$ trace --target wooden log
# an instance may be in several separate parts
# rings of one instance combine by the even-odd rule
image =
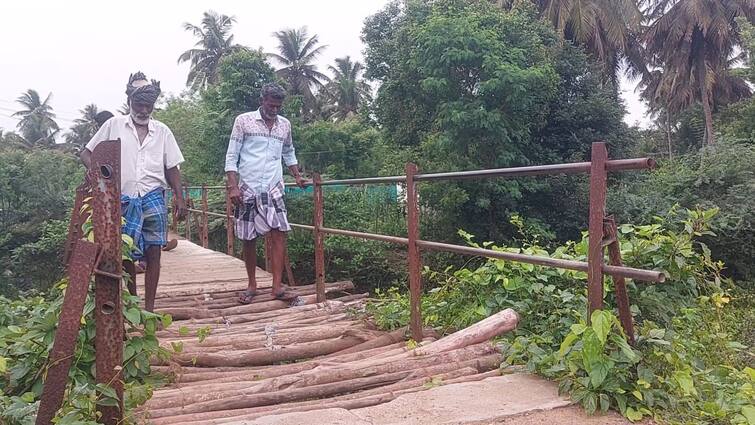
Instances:
[[[406,326],[368,341],[333,354],[333,356],[368,350],[406,340],[405,333],[406,335],[407,330]]]
[[[170,399],[162,399],[154,401],[160,405],[160,410],[151,410],[152,417],[165,416],[165,411],[174,413],[179,409],[192,409],[198,405],[205,409],[190,413],[196,413],[208,410],[222,410],[243,408],[277,404],[299,400],[327,397],[338,394],[357,391],[361,389],[384,385],[397,382],[408,377],[415,379],[422,376],[430,376],[468,367],[474,367],[476,371],[482,368],[488,369],[500,363],[500,355],[495,355],[485,357],[486,365],[481,365],[481,359],[472,359],[465,362],[441,363],[414,370],[406,370],[395,372],[368,376],[316,385],[311,387],[295,388],[286,388],[279,391],[269,392],[259,391],[260,383],[241,383],[214,391],[210,389],[204,389],[198,392],[185,391],[177,397]],[[225,407],[216,409],[217,405]]]
[[[206,385],[199,385],[178,391],[159,391],[151,401],[162,408],[175,407],[217,399],[222,399],[239,393],[250,394],[256,386],[260,385],[259,381],[248,380],[234,383],[229,383]],[[397,372],[395,376],[400,377],[401,381],[414,381],[464,368],[473,368],[474,373],[485,371],[498,367],[501,361],[501,357],[498,353],[458,363],[443,363],[421,368]]]
[[[238,314],[257,313],[288,308],[289,302],[278,300],[272,300],[233,307],[217,310],[200,309],[188,307],[168,308],[162,310],[161,313],[166,314],[170,314],[175,320],[196,319],[202,319],[222,317]],[[314,298],[310,297],[303,297],[306,303],[310,304],[314,302]]]
[[[308,407],[313,406],[317,408],[323,404],[341,400],[348,400],[386,392],[422,386],[432,381],[445,380],[477,374],[477,369],[470,367],[466,367],[451,372],[409,381],[401,381],[394,384],[325,399],[307,400],[273,405],[231,410],[216,411],[187,415],[182,415],[152,419],[152,425],[163,425],[189,423],[195,423],[200,420],[206,423],[212,423],[216,420],[229,420],[252,419],[252,415],[259,417],[278,413],[284,409],[288,411],[306,411]]]
[[[510,331],[516,328],[519,320],[518,314],[513,309],[506,309],[481,321],[426,346],[420,347],[415,350],[417,355],[423,355],[434,354],[487,341],[494,337]]]
[[[210,421],[208,424],[242,425],[243,421],[262,417],[282,414],[287,413],[336,408],[351,410],[368,407],[389,402],[397,398],[402,395],[423,391],[433,388],[433,386],[423,385],[396,391],[380,393],[370,396],[331,402],[328,400],[324,400],[320,403],[307,406],[297,407],[287,411],[283,411],[283,409],[276,410],[241,418],[232,417],[217,421]],[[499,375],[498,370],[472,375],[463,376],[446,381],[441,385],[449,385],[457,383],[478,381]],[[193,422],[186,425],[198,425]],[[240,419],[242,422],[235,422]]]
[[[208,383],[229,383],[242,381],[266,379],[300,372],[312,369],[318,366],[332,364],[339,362],[347,362],[361,360],[365,358],[369,358],[383,354],[393,354],[403,351],[408,351],[404,343],[397,343],[390,345],[356,353],[352,353],[335,357],[323,357],[303,362],[288,364],[257,367],[233,368],[210,368],[182,367],[178,365],[168,366],[153,366],[153,368],[163,368],[160,370],[175,373],[177,377],[174,386],[180,388],[194,386],[197,382]],[[187,369],[186,373],[180,372]]]
[[[370,380],[356,381],[360,379],[393,374],[406,371],[440,365],[457,364],[469,360],[474,360],[490,354],[497,353],[496,348],[488,343],[484,343],[436,355],[420,357],[409,357],[401,361],[394,361],[377,366],[372,365],[362,368],[355,366],[349,369],[339,366],[338,368],[321,366],[298,373],[260,381],[257,385],[241,393],[235,390],[228,393],[220,392],[214,395],[218,400],[196,403],[180,408],[175,407],[155,410],[149,409],[153,417],[173,416],[178,414],[197,413],[205,411],[234,409],[254,406],[261,399],[255,398],[250,398],[250,394],[268,394],[310,387],[353,381],[358,386]],[[321,388],[342,388],[333,385]],[[294,394],[306,394],[303,392],[298,392]]]
[[[181,321],[175,332],[171,331],[170,333],[164,332],[158,335],[159,340],[164,342],[186,340],[193,340],[198,341],[197,336],[197,332],[202,329],[210,329],[211,331],[207,338],[223,335],[241,334],[243,335],[266,332],[264,330],[272,327],[277,330],[289,330],[298,329],[303,331],[310,328],[326,324],[337,326],[342,325],[351,325],[359,327],[363,327],[356,321],[352,319],[329,322],[324,321],[326,316],[316,316],[323,320],[310,322],[308,321],[282,321],[277,318],[273,318],[268,321],[251,322],[236,324],[230,324],[194,325],[184,325]],[[179,330],[182,326],[186,332],[182,334]],[[315,313],[310,311],[305,313]],[[311,316],[308,314],[303,317]]]
[[[316,400],[240,409],[217,411],[188,415],[184,415],[154,419],[150,421],[155,425],[184,424],[191,425],[225,423],[229,421],[244,420],[252,420],[264,416],[321,409],[334,407],[357,408],[365,404],[366,399],[372,405],[387,401],[384,396],[391,394],[397,396],[405,393],[424,390],[435,386],[483,379],[487,377],[500,375],[497,370],[491,372],[479,373],[477,368],[465,366],[450,372],[427,376],[423,378],[404,381],[381,387],[357,392],[322,400]],[[430,382],[436,382],[431,386],[426,386]]]
[[[199,350],[206,352],[215,352],[225,350],[243,350],[259,348],[267,344],[286,345],[323,340],[340,336],[355,328],[352,321],[344,324],[321,325],[302,328],[279,329],[275,327],[264,328],[254,332],[247,332],[235,334],[219,334],[211,335],[201,342],[196,337],[166,341],[174,343],[178,342],[183,344],[183,352],[189,352]],[[170,343],[160,343],[163,347],[171,349]]]
[[[370,376],[383,373],[390,373],[403,370],[425,367],[435,364],[458,362],[497,352],[497,349],[491,344],[487,342],[447,352],[428,356],[413,356],[406,354],[403,358],[393,357],[388,357],[384,360],[380,359],[330,366],[321,366],[311,370],[303,372],[294,376],[292,382],[287,382],[289,377],[277,378],[281,381],[275,383],[278,387],[283,386],[294,388],[314,385],[362,376]]]
[[[214,309],[217,304],[227,304],[230,306],[239,306],[238,299],[239,290],[228,290],[230,291],[213,292],[194,295],[172,297],[159,299],[156,303],[159,312],[164,308],[201,306]],[[354,284],[350,281],[338,281],[340,282],[327,283],[325,287],[326,293],[346,292],[354,289]],[[298,296],[310,295],[315,293],[315,285],[302,285],[304,286],[289,287],[289,292]],[[255,298],[253,303],[272,300],[272,288],[258,288],[258,294]],[[350,299],[361,299],[357,297]]]
[[[198,365],[204,367],[227,366],[256,366],[319,356],[332,353],[361,343],[376,335],[367,331],[358,331],[336,338],[332,338],[325,340],[295,344],[277,349],[265,348],[217,353],[200,352],[192,353],[182,353],[174,355],[171,361],[182,365]]]
[[[233,325],[239,325],[248,324],[251,326],[258,326],[266,322],[271,323],[293,323],[299,320],[308,318],[328,316],[345,310],[344,304],[337,301],[329,301],[322,304],[315,304],[292,307],[284,310],[242,315],[237,315],[225,318],[195,319],[184,320],[175,322],[170,328],[157,332],[158,338],[173,336],[180,336],[180,328],[184,327],[190,330],[196,330],[207,326],[222,327],[233,327]]]
[[[323,357],[303,362],[262,367],[246,368],[233,368],[240,371],[214,372],[214,368],[206,372],[196,372],[185,374],[180,373],[181,367],[176,365],[173,371],[176,375],[173,388],[191,388],[193,392],[201,385],[206,385],[232,383],[248,381],[257,381],[297,373],[320,366],[332,365],[338,362],[357,361],[366,358],[379,355],[383,353],[390,354],[408,350],[402,342],[393,345],[357,353],[353,353],[343,356],[343,360],[334,358],[332,359]],[[172,390],[163,388],[160,393]]]

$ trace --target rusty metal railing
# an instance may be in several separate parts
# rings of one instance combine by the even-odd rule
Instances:
[[[315,280],[318,302],[325,301],[324,278],[324,238],[328,235],[338,235],[397,244],[407,246],[410,299],[410,328],[414,340],[422,340],[421,292],[421,254],[423,250],[440,251],[520,262],[549,267],[587,272],[588,312],[603,308],[603,279],[606,274],[613,277],[621,322],[629,339],[633,342],[633,327],[624,278],[650,282],[663,282],[665,278],[663,272],[622,266],[613,217],[605,217],[607,172],[650,169],[655,167],[655,161],[649,158],[609,160],[605,143],[597,142],[592,144],[591,161],[574,163],[427,174],[418,173],[417,165],[408,162],[404,175],[396,176],[330,180],[323,181],[318,174],[313,175],[314,203],[313,225],[291,223],[294,228],[313,231],[315,242]],[[590,179],[589,205],[589,233],[587,262],[508,252],[422,240],[419,234],[419,216],[417,184],[423,182],[488,178],[507,178],[556,174],[588,174]],[[324,227],[324,206],[323,187],[334,185],[400,184],[406,184],[407,238]],[[206,248],[208,237],[208,216],[225,217],[227,231],[227,252],[233,256],[233,219],[229,196],[225,196],[226,214],[207,211],[207,190],[225,189],[225,186],[203,186],[185,186],[186,193],[191,189],[202,189],[202,209],[189,207],[190,213],[200,214],[200,240]],[[611,264],[604,264],[604,250],[607,246]],[[187,240],[191,237],[190,219],[187,219],[186,232]]]

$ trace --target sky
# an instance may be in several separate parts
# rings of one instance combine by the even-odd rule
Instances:
[[[363,48],[360,37],[364,19],[381,9],[389,0],[321,0],[317,2],[297,0],[255,1],[208,0],[154,1],[135,0],[118,2],[85,0],[0,0],[0,128],[14,130],[18,121],[10,116],[21,107],[15,101],[26,89],[33,88],[43,96],[52,93],[52,104],[61,128],[69,128],[85,104],[95,103],[101,109],[115,111],[123,104],[125,87],[129,74],[140,70],[160,82],[164,92],[178,95],[184,90],[188,64],[177,65],[177,58],[184,51],[192,47],[196,40],[181,27],[186,21],[199,25],[203,11],[210,10],[236,17],[237,21],[233,28],[234,42],[253,48],[262,47],[264,51],[274,51],[277,45],[272,33],[282,29],[307,26],[310,34],[318,34],[320,42],[328,46],[317,64],[323,73],[335,58],[348,55],[361,60]],[[625,121],[629,124],[648,125],[644,107],[635,93],[633,84],[623,82],[622,92],[628,111]]]

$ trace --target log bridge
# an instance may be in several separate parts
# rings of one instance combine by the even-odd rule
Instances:
[[[170,385],[157,389],[135,419],[155,424],[204,424],[245,423],[262,417],[325,409],[357,409],[389,402],[403,395],[423,391],[438,385],[476,381],[500,374],[501,355],[490,339],[516,328],[519,316],[508,308],[470,327],[441,338],[431,329],[424,328],[421,313],[421,251],[443,251],[587,272],[588,312],[603,308],[603,279],[606,274],[613,277],[620,320],[631,343],[634,333],[624,279],[663,283],[664,275],[660,272],[622,266],[614,219],[605,213],[607,172],[654,168],[652,158],[609,160],[605,143],[595,142],[589,162],[428,174],[420,174],[416,165],[407,163],[405,175],[326,181],[314,174],[314,216],[311,224],[291,224],[296,229],[312,230],[315,244],[313,284],[292,286],[293,300],[280,301],[271,297],[271,274],[257,268],[258,294],[250,305],[238,305],[237,295],[248,283],[243,262],[234,257],[231,206],[226,194],[225,213],[208,211],[208,190],[225,190],[224,186],[186,186],[184,190],[201,189],[201,208],[190,205],[189,223],[176,249],[165,253],[155,311],[173,316],[173,325],[158,332],[161,345],[174,352],[170,361],[153,360],[152,370],[171,376]],[[427,181],[526,177],[552,174],[588,174],[590,179],[589,246],[587,262],[550,258],[420,240],[417,184]],[[113,386],[122,403],[121,371],[123,328],[120,306],[120,221],[119,140],[100,144],[93,154],[93,171],[77,192],[65,254],[70,282],[61,314],[61,322],[50,357],[55,365],[48,374],[36,424],[47,424],[60,406],[78,325],[91,274],[95,276],[97,339],[97,381]],[[354,293],[354,285],[348,281],[325,283],[324,238],[334,234],[407,246],[410,299],[410,324],[393,332],[378,331],[362,314],[368,294]],[[405,185],[407,237],[374,234],[324,227],[323,188],[332,185],[398,184]],[[207,250],[209,216],[224,217],[227,225],[227,254]],[[99,406],[103,424],[122,423],[121,406]],[[91,213],[95,243],[83,240],[81,226]],[[201,246],[191,242],[191,220],[196,221]],[[140,294],[145,293],[141,277],[138,284]],[[172,232],[178,231],[173,219]]]

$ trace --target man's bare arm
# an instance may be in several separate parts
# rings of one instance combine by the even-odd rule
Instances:
[[[181,175],[178,166],[165,170],[165,174],[169,185],[175,195],[175,204],[177,219],[182,220],[187,215],[187,209],[182,190],[181,183]]]
[[[227,179],[226,188],[228,192],[229,197],[233,204],[238,205],[241,203],[241,195],[239,187],[238,173],[234,171],[230,171],[226,172]]]
[[[79,156],[81,161],[87,169],[88,171],[91,167],[91,157],[92,153],[87,149],[85,148],[80,152],[80,156]]]
[[[290,165],[288,168],[292,176],[295,178],[297,186],[301,187],[299,188],[303,188],[309,183],[304,179],[303,179],[300,173],[299,168],[297,164],[293,164],[295,165]]]

